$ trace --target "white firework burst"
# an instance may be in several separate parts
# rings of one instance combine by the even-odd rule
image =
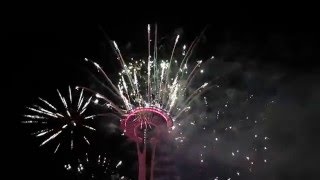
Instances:
[[[43,124],[44,128],[31,134],[39,138],[44,138],[44,139],[39,146],[43,146],[47,144],[52,141],[56,140],[57,144],[55,148],[54,153],[58,151],[62,144],[69,144],[70,149],[73,150],[76,142],[82,142],[90,146],[89,138],[85,135],[84,135],[86,131],[95,131],[95,129],[90,125],[90,121],[95,117],[91,115],[85,115],[88,107],[91,102],[92,97],[86,98],[82,89],[79,96],[75,98],[71,88],[69,85],[68,92],[68,96],[63,96],[58,89],[57,91],[60,102],[55,105],[46,100],[42,98],[38,98],[41,104],[36,104],[26,108],[30,113],[24,115],[28,120],[21,122],[28,124]],[[68,139],[68,141],[64,140]]]

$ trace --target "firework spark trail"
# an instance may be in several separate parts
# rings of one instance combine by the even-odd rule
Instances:
[[[148,84],[147,86],[148,90],[147,88],[147,93],[148,101],[151,102],[151,91],[150,87],[151,89],[150,85],[151,87],[150,83],[151,85],[150,79],[151,65],[150,58],[151,60],[150,47],[151,49],[150,45],[151,47],[150,32],[150,25],[148,25],[148,56],[147,71],[147,84]]]
[[[48,130],[44,130],[43,132],[37,134],[36,137],[39,137],[47,134],[53,131],[55,129],[46,129]]]
[[[102,99],[109,103],[110,103],[111,107],[117,112],[121,115],[123,114],[123,110],[112,101],[110,100],[106,97],[93,90],[89,88],[77,86],[76,89],[82,89],[81,91],[85,90],[94,94],[95,94],[95,97],[99,99]]]
[[[69,90],[69,98],[71,104],[72,102],[72,93],[70,85],[68,88]]]
[[[87,101],[82,108],[81,112],[80,110],[80,115],[84,113],[86,111],[87,107],[91,101],[92,97],[92,95]]]
[[[128,78],[129,81],[132,88],[134,95],[135,93],[133,84],[132,80],[133,82],[131,75],[130,76],[129,71],[127,65],[126,65],[121,53],[119,48],[118,47],[117,43],[114,41],[113,40],[114,47],[118,56],[118,58],[122,66],[123,70]]]
[[[42,142],[40,146],[44,146],[43,145],[57,137],[62,131],[61,129],[60,131],[59,131],[51,136],[49,138]]]
[[[54,110],[56,111],[57,110],[56,107],[55,107],[46,100],[39,97],[39,101],[40,100],[46,104]]]
[[[111,91],[110,89],[108,90],[113,93],[117,92],[115,93],[119,96],[121,96],[120,92],[119,91],[115,85],[113,84],[111,80],[102,69],[100,65],[98,63],[88,60],[90,59],[85,58],[85,61],[89,62],[93,64],[94,64],[94,65],[98,70],[99,73],[100,71],[103,75],[105,79],[106,78],[109,85],[110,85],[115,92]]]
[[[93,130],[91,131],[96,131],[96,129],[92,127],[87,125],[82,125],[88,129]]]
[[[55,149],[54,154],[56,154],[56,152],[57,152],[59,148],[61,143],[58,143],[58,144]]]
[[[187,73],[182,73],[184,72],[183,69],[187,69],[188,61],[193,53],[194,50],[196,46],[199,42],[202,36],[203,36],[206,29],[205,27],[204,29],[200,34],[199,36],[195,38],[195,39],[191,44],[186,53],[185,51],[186,47],[184,44],[183,49],[183,54],[182,52],[183,57],[182,61],[179,67],[179,69],[176,74],[176,76],[178,76],[180,72],[182,75],[181,75],[182,77],[180,78],[183,78],[183,75]],[[191,76],[192,73],[191,72],[189,76]]]
[[[158,76],[157,72],[158,74],[158,69],[156,63],[157,65],[157,25],[155,25],[154,42],[154,50],[153,61],[154,67],[153,65],[154,70],[153,68],[154,73],[153,76],[153,80],[155,83],[156,84],[160,83],[158,82],[158,78],[157,74]],[[154,90],[158,92],[159,90],[157,86],[152,87],[154,88]]]
[[[171,68],[172,60],[176,47],[177,44],[179,40],[180,35],[177,35],[175,41],[171,54],[169,61],[168,70],[167,69],[167,74],[165,82],[165,85],[166,87],[169,81],[169,77]]]
[[[202,63],[202,60],[198,61],[197,62],[197,63],[192,70],[186,81],[186,85],[187,87],[192,80],[195,75],[195,74],[200,67]]]
[[[82,88],[79,99],[78,100],[77,110],[79,111],[79,110],[81,106],[82,100],[83,90]]]
[[[26,108],[32,111],[36,112],[40,114],[49,116],[54,118],[58,118],[59,117],[55,114],[51,112],[40,107],[40,109],[39,110],[34,108],[28,107]],[[30,116],[29,114],[28,116]],[[35,115],[34,117],[36,117]]]
[[[34,108],[36,108],[42,112],[47,114],[48,116],[50,114],[56,117],[57,116],[63,117],[64,116],[59,113],[55,113],[46,109],[45,109],[42,107],[38,105],[33,105]]]
[[[44,108],[39,105],[33,105],[33,107],[27,107],[27,110],[38,114],[27,114],[23,116],[27,118],[32,119],[32,121],[23,121],[23,123],[29,123],[27,124],[36,123],[46,124],[47,126],[46,128],[31,134],[39,138],[42,137],[46,137],[44,141],[39,145],[42,146],[52,141],[63,134],[69,132],[71,136],[70,144],[71,149],[74,149],[76,141],[74,139],[75,137],[74,128],[82,128],[88,129],[92,131],[96,129],[86,124],[86,119],[94,119],[95,116],[90,117],[84,113],[86,111],[93,97],[85,98],[83,93],[84,93],[82,88],[79,98],[75,99],[77,103],[73,103],[73,93],[71,88],[69,85],[68,90],[68,98],[64,97],[58,89],[57,91],[58,95],[63,107],[61,111],[58,107],[60,106],[54,106],[53,104],[42,98],[38,98],[41,102],[45,104],[49,109]],[[54,152],[55,154],[61,146],[63,142],[59,142],[55,149]],[[88,138],[83,135],[85,143],[90,144]]]
[[[35,115],[24,115],[24,117],[32,119],[47,119],[47,117]]]
[[[83,136],[84,139],[87,144],[90,145],[90,143],[88,139],[87,140],[86,136]]]

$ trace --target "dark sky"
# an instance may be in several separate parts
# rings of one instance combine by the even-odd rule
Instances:
[[[33,140],[19,122],[24,111],[24,106],[32,103],[37,96],[46,96],[56,93],[55,88],[64,89],[68,84],[75,85],[87,78],[82,60],[85,57],[105,60],[102,64],[106,66],[110,64],[110,59],[114,58],[105,38],[104,33],[112,40],[116,40],[123,47],[131,45],[133,51],[142,51],[146,49],[146,23],[158,23],[160,36],[172,35],[177,32],[183,33],[184,40],[191,41],[206,25],[208,28],[201,42],[201,47],[197,54],[207,56],[213,55],[227,62],[236,62],[243,64],[244,70],[251,68],[265,80],[272,73],[281,73],[281,80],[272,86],[272,95],[276,96],[279,102],[276,109],[271,114],[271,119],[267,126],[268,131],[273,137],[273,157],[277,157],[270,175],[272,179],[303,179],[314,177],[319,170],[318,156],[319,144],[318,112],[320,96],[319,90],[319,68],[317,64],[319,57],[319,31],[316,14],[313,8],[240,8],[228,8],[220,9],[216,7],[194,10],[140,10],[119,10],[115,13],[111,12],[114,8],[109,6],[106,10],[92,13],[88,11],[82,11],[65,15],[56,11],[19,11],[19,13],[10,13],[7,18],[6,33],[2,34],[8,48],[4,53],[9,55],[2,58],[3,87],[6,91],[5,95],[5,118],[2,118],[5,145],[1,146],[6,150],[3,154],[5,169],[13,179],[21,175],[24,179],[60,179],[64,176],[59,164],[46,152],[38,148]],[[257,85],[257,89],[266,85],[262,83]]]

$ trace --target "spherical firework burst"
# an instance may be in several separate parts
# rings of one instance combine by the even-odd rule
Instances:
[[[42,129],[32,134],[38,137],[43,137],[44,139],[40,145],[43,146],[50,142],[55,140],[57,144],[55,148],[54,153],[58,151],[61,145],[68,145],[72,151],[75,147],[75,143],[80,144],[85,144],[89,145],[90,143],[89,138],[86,136],[96,130],[90,124],[90,120],[95,117],[86,115],[86,111],[91,101],[92,97],[86,99],[83,94],[83,90],[81,91],[79,97],[75,98],[71,88],[69,86],[69,93],[67,97],[65,97],[57,90],[61,103],[54,105],[43,98],[39,98],[41,105],[35,105],[26,108],[31,112],[29,114],[23,115],[31,120],[23,121],[23,123],[31,124],[44,125],[44,129]]]

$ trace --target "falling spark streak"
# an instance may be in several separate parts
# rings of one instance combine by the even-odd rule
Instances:
[[[42,111],[42,112],[56,116],[57,114],[43,108],[37,105],[34,105],[35,108],[38,108],[38,110]]]
[[[89,146],[90,144],[90,143],[88,139],[84,136],[83,137],[84,139]]]
[[[86,119],[92,119],[96,117],[110,116],[109,115],[111,114],[109,113],[100,113],[102,114],[98,114],[90,115],[83,118]]]
[[[47,117],[40,116],[36,115],[24,115],[24,117],[34,119],[47,119]]]
[[[116,166],[116,168],[117,168],[122,165],[122,161],[119,161]]]
[[[65,108],[67,109],[68,107],[64,97],[63,98],[59,90],[57,89],[58,94]]]
[[[73,150],[74,145],[73,134],[73,130],[70,131],[71,138],[72,136],[70,144],[71,150]]]
[[[92,97],[92,95],[87,101],[83,107],[80,113],[80,115],[84,113],[85,112],[87,107],[91,101]]]
[[[40,100],[43,102],[56,111],[57,110],[56,107],[55,107],[46,100],[43,99],[39,97],[39,101]]]
[[[72,102],[72,93],[70,85],[69,87],[69,98],[71,104]]]
[[[28,109],[35,112],[49,116],[54,118],[58,118],[57,115],[53,114],[54,113],[50,113],[43,111],[39,110],[29,107],[26,108]]]
[[[30,120],[28,121],[22,121],[22,123],[27,124],[40,124],[38,123],[46,124],[47,122],[31,121]]]
[[[96,129],[92,127],[87,125],[82,125],[85,127],[93,131],[96,131]]]
[[[50,130],[48,129],[44,129],[33,133],[30,134],[32,135],[36,135],[43,132]]]
[[[120,91],[121,93],[122,100],[123,99],[128,103],[126,103],[128,106],[128,110],[130,107],[129,103],[130,104],[131,104],[129,96],[129,93],[128,88],[123,76],[121,76],[122,78],[123,88],[125,89],[127,97],[124,96],[122,92],[123,91]]]
[[[203,92],[202,90],[206,88],[205,87],[209,84],[207,82],[205,83],[197,89],[189,96],[185,102],[186,105],[189,105],[192,100],[197,96]]]
[[[175,121],[175,119],[178,119],[180,115],[184,112],[186,112],[192,108],[189,106],[186,107],[179,112],[174,118],[173,120]]]
[[[73,150],[73,145],[74,147],[73,143],[73,139],[71,139],[71,150]]]
[[[165,83],[165,87],[166,87],[169,81],[169,77],[171,66],[172,59],[176,48],[176,46],[178,42],[180,35],[177,35],[176,38],[172,52],[170,58],[168,67],[166,79]]]
[[[79,102],[79,107],[78,112],[80,110],[83,102],[84,97],[82,97],[84,96],[80,97]]]
[[[71,117],[71,115],[68,109],[68,106],[64,97],[63,98],[59,90],[57,88],[57,91],[61,100],[62,101],[65,108],[68,116]]]
[[[204,29],[198,37],[193,41],[185,54],[183,59],[180,65],[180,68],[178,69],[182,69],[182,65],[185,66],[187,65],[188,61],[194,50],[196,46],[200,40],[200,39],[203,35],[206,29]]]
[[[80,96],[78,100],[78,105],[77,108],[79,112],[79,110],[81,105],[81,101],[83,93],[83,89],[82,88],[80,95]]]
[[[84,117],[84,119],[92,119],[98,115],[91,115],[89,116]]]
[[[91,61],[89,62],[93,63],[98,70],[98,72],[101,72],[105,78],[106,78],[108,82],[116,93],[119,95],[120,95],[120,93],[117,88],[112,82],[105,72],[104,72],[98,63]],[[85,59],[86,61],[90,61],[86,58]]]
[[[128,78],[131,86],[134,90],[134,88],[131,76],[130,77],[129,71],[127,67],[127,65],[126,65],[121,53],[119,48],[118,47],[118,46],[114,40],[113,43],[118,56],[118,58],[121,64],[123,69],[126,74],[126,75]]]
[[[150,78],[151,67],[150,58],[151,58],[150,51],[150,42],[151,44],[150,39],[150,24],[148,24],[148,57],[147,72],[148,70],[147,75],[148,76],[147,79],[148,83],[147,81],[148,86],[147,84],[148,88],[147,93],[148,100],[150,103],[151,99],[151,91],[150,87],[151,89],[150,85],[151,87]]]
[[[191,82],[194,76],[197,71],[197,69],[199,69],[202,63],[202,60],[198,61],[197,62],[197,63],[194,67],[187,79],[187,85]]]
[[[58,150],[60,146],[60,142],[56,147],[54,153],[55,155]]]
[[[45,130],[45,131],[40,133],[36,135],[38,137],[48,134],[48,133],[53,131],[55,129],[51,129],[49,130]]]
[[[123,114],[123,110],[120,108],[114,103],[106,97],[100,94],[95,91],[85,87],[79,87],[77,88],[82,88],[82,90],[86,90],[87,91],[95,94],[96,98],[102,99],[109,103],[110,103],[111,107],[114,109],[121,115]]]
[[[154,48],[153,63],[154,67],[153,65],[154,70],[153,68],[154,73],[153,76],[153,81],[157,83],[156,84],[158,83],[157,74],[158,70],[157,65],[157,42],[158,44],[157,39],[157,26],[155,23],[155,27],[154,40]],[[155,87],[156,90],[159,87]]]
[[[43,146],[44,145],[58,136],[58,135],[63,131],[61,130],[51,136],[49,138],[42,142],[43,143],[39,146]]]

